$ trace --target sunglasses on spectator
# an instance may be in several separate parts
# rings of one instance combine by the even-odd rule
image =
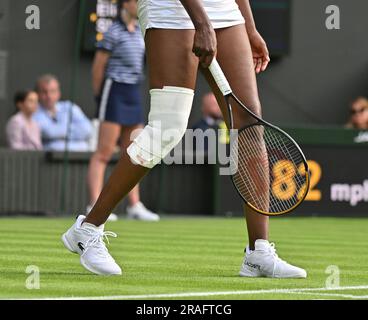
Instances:
[[[352,109],[351,112],[352,115],[358,114],[362,113],[368,109],[368,107],[363,107],[359,109]]]

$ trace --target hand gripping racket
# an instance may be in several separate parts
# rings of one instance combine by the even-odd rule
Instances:
[[[301,149],[291,136],[279,128],[265,121],[255,114],[236,97],[229,84],[216,59],[214,59],[209,69],[224,97],[227,104],[231,129],[234,129],[234,119],[230,99],[234,100],[250,117],[254,118],[255,122],[238,130],[230,146],[230,163],[231,177],[234,185],[239,194],[248,206],[259,213],[270,216],[280,215],[289,213],[302,203],[306,196],[309,189],[310,175],[306,159]]]

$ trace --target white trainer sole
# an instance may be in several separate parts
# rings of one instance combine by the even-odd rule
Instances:
[[[284,277],[274,276],[267,276],[267,278],[282,279],[305,279],[307,278],[307,274],[303,275],[299,274],[301,275],[282,276]]]
[[[244,277],[258,278],[262,277],[261,275],[253,272],[249,270],[243,268],[239,273],[239,276]]]
[[[256,278],[264,278],[283,279],[303,279],[307,278],[307,274],[294,275],[281,277],[274,276],[268,275],[267,276],[259,275],[253,273],[243,269],[239,272],[239,276],[243,277]]]
[[[249,274],[242,272],[240,272],[239,275],[241,277],[256,278],[260,278],[261,276]]]
[[[84,260],[82,256],[81,255],[80,261],[81,265],[90,272],[97,275],[106,276],[115,276],[122,275],[122,272],[118,273],[105,274],[98,271],[89,265]]]

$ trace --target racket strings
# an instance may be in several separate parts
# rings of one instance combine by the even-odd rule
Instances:
[[[246,146],[252,143],[256,143],[258,147],[257,150],[255,147],[252,153],[253,158],[247,158],[250,169],[248,172],[251,174],[251,185],[256,186],[257,189],[252,188],[252,199],[257,205],[262,210],[267,211],[269,206],[267,199],[264,199],[267,201],[262,201],[262,198],[256,196],[259,194],[267,196],[269,181],[269,174],[266,169],[269,167],[268,163],[266,146],[262,140],[263,132],[259,132],[255,131],[245,131],[247,138],[247,144],[241,144],[241,154],[247,154],[246,150]],[[241,161],[242,165],[241,169],[246,170],[247,166]],[[259,178],[255,173],[259,173]],[[248,151],[253,149],[253,148],[249,148]],[[262,127],[258,128],[262,130]],[[251,159],[254,161],[249,161]]]
[[[271,190],[282,190],[284,184],[288,183],[292,185],[292,193],[285,191],[286,201],[284,197],[281,199],[285,202],[285,205],[291,208],[299,202],[298,195],[300,193],[300,189],[305,185],[305,179],[302,178],[297,174],[300,169],[300,164],[303,164],[303,158],[299,150],[292,141],[285,136],[279,133],[278,131],[270,129],[271,130],[266,130],[265,138],[270,141],[266,143],[273,148],[269,148],[269,155],[273,155],[272,157],[273,169],[277,163],[279,165],[278,172],[279,176],[281,173],[281,178],[278,183],[275,176]],[[280,204],[280,196],[274,194],[272,199]],[[276,151],[277,158],[271,151]],[[288,210],[288,207],[285,207],[284,210]]]
[[[286,158],[296,160],[294,158],[298,156],[298,152],[290,152],[291,148],[295,145],[285,143],[282,137],[276,136],[275,136],[272,131],[265,133],[271,133],[269,136],[265,135],[266,143],[268,147],[268,155],[270,158],[270,165],[268,171],[274,174],[273,169],[277,162],[279,165],[279,175],[282,171],[282,178],[277,182],[274,177],[271,190],[278,190],[277,188],[281,188],[282,191],[282,185],[288,181],[292,181],[295,177],[295,171],[292,167],[292,164],[288,161],[284,162],[283,167],[280,167],[280,163],[280,159]],[[286,209],[281,204],[280,199],[276,199],[271,194],[270,201],[270,206],[275,208],[275,210],[268,210],[271,211],[282,211]],[[292,207],[294,204],[291,197],[283,198],[284,206]],[[279,151],[276,153],[270,152],[270,146],[274,150]],[[284,151],[286,157],[281,153],[280,157],[280,150]],[[296,186],[292,191],[296,192]]]
[[[269,184],[268,177],[269,175],[262,169],[261,164],[265,158],[266,154],[266,150],[262,142],[259,138],[260,136],[258,132],[258,139],[253,131],[243,131],[242,139],[237,138],[237,144],[236,148],[233,148],[231,155],[233,160],[236,159],[236,174],[232,177],[239,191],[247,200],[250,203],[262,210],[268,209],[268,202],[265,203],[259,195],[268,192],[268,189],[260,190],[262,186],[266,186]],[[249,148],[256,140],[258,148]],[[269,165],[263,164],[265,168]]]
[[[278,131],[270,127],[261,125],[254,125],[241,131],[233,144],[231,149],[230,160],[234,183],[239,192],[247,202],[260,211],[267,213],[278,213],[290,210],[300,202],[300,198],[304,196],[307,190],[306,176],[307,174],[304,164],[304,158],[297,146],[289,138]]]
[[[279,134],[275,134],[276,130],[268,130],[267,132],[272,139],[280,150],[286,152],[287,159],[292,160],[291,162],[286,162],[288,167],[289,175],[285,174],[283,179],[286,181],[290,181],[295,178],[296,184],[296,188],[304,186],[306,186],[305,182],[305,169],[304,165],[300,168],[300,164],[303,164],[303,159],[298,148],[296,148],[295,144],[289,139],[286,140],[286,136],[284,136],[277,132]],[[275,164],[280,159],[275,159],[274,155],[270,154],[273,158]],[[298,168],[294,168],[293,165],[297,163],[299,164]],[[301,172],[302,176],[298,174],[296,174]],[[292,204],[289,200],[290,206]]]
[[[255,189],[254,186],[259,185],[267,186],[268,188],[269,183],[264,170],[259,170],[259,165],[257,169],[254,164],[258,161],[254,158],[248,167],[243,165],[243,158],[239,163],[239,170],[240,174],[237,175],[234,180],[241,194],[245,195],[244,198],[246,198],[248,203],[250,203],[257,208],[265,212],[268,212],[270,206],[269,199],[259,196],[266,191],[263,190]],[[258,171],[259,176],[256,183],[254,178],[255,176],[254,172]],[[280,212],[282,210],[278,202],[274,203],[274,204]],[[244,148],[239,148],[242,150],[239,152],[244,152]],[[239,182],[241,179],[241,185]],[[250,143],[245,143],[248,145]]]

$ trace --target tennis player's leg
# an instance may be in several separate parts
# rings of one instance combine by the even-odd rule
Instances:
[[[165,86],[170,86],[190,89],[194,90],[197,76],[198,60],[192,52],[194,30],[176,30],[148,29],[146,35],[146,39],[147,60],[149,67],[149,80],[151,89],[161,89]],[[149,169],[140,165],[134,164],[128,155],[124,154],[118,163],[103,190],[99,198],[91,212],[84,222],[99,226],[104,224],[109,214],[127,193],[148,173]]]
[[[261,106],[259,98],[255,72],[250,45],[244,25],[240,25],[234,27],[216,30],[218,46],[217,58],[234,92],[240,99],[243,102],[253,110],[256,114],[261,115]],[[269,218],[256,213],[246,206],[244,210],[247,223],[250,249],[254,249],[255,240],[262,239],[268,240],[269,232]],[[208,70],[202,70],[218,101],[229,127],[227,106],[222,93],[218,88]],[[234,122],[234,127],[238,129],[249,123],[251,119],[246,113],[239,108],[233,108]]]
[[[136,164],[127,153],[124,153],[115,168],[107,183],[103,189],[94,207],[88,217],[80,216],[75,224],[62,237],[64,245],[71,251],[81,255],[81,264],[88,270],[96,274],[115,275],[121,274],[121,270],[109,253],[103,241],[104,236],[117,236],[113,234],[104,232],[104,225],[109,215],[116,206],[137,184],[149,171],[148,167]],[[198,65],[198,60],[192,52],[194,30],[172,30],[152,29],[147,31],[146,40],[147,59],[150,67],[149,79],[151,89],[157,89],[151,93],[155,95],[155,103],[163,101],[162,106],[166,108],[166,113],[178,123],[182,124],[186,121],[180,121],[175,113],[181,114],[180,107],[189,109],[187,103],[193,99],[193,91],[195,87]],[[154,116],[155,120],[160,112],[160,108],[156,104]],[[170,114],[168,107],[170,103],[177,112]],[[183,105],[178,105],[177,101],[184,101]],[[189,118],[188,110],[186,113]],[[146,142],[142,139],[141,143]],[[147,160],[141,157],[142,160]]]
[[[122,156],[127,152],[127,148],[129,147],[132,142],[132,135],[133,133],[138,131],[135,130],[142,130],[144,126],[140,125],[136,125],[138,126],[126,126],[122,127],[122,130],[120,138],[121,144],[121,156]],[[129,192],[128,197],[128,202],[130,206],[133,206],[140,201],[139,190],[139,184],[138,184]]]
[[[224,29],[217,29],[216,32],[218,43],[218,51],[217,58],[234,92],[240,99],[244,103],[251,108],[254,113],[261,116],[261,104],[259,99],[256,78],[251,49],[247,33],[244,24]],[[249,245],[246,249],[245,257],[240,272],[240,276],[257,277],[265,276],[267,277],[290,278],[305,278],[306,274],[305,270],[291,265],[278,258],[274,246],[268,242],[269,232],[269,218],[253,211],[248,206],[244,206],[244,211],[248,229]],[[208,70],[204,70],[204,73],[217,98],[225,118],[228,119],[227,114],[227,107],[222,94],[211,77]],[[239,108],[234,108],[234,124],[235,128],[240,128],[248,124],[251,119]]]
[[[127,210],[128,218],[131,219],[147,221],[159,221],[160,219],[159,215],[147,209],[141,201],[140,196],[140,188],[138,183],[129,193],[127,197],[128,199],[128,205]],[[120,139],[121,153],[122,155],[127,152],[127,148],[132,144],[132,138],[136,132],[143,129],[143,125],[135,125],[133,126],[122,126]]]

